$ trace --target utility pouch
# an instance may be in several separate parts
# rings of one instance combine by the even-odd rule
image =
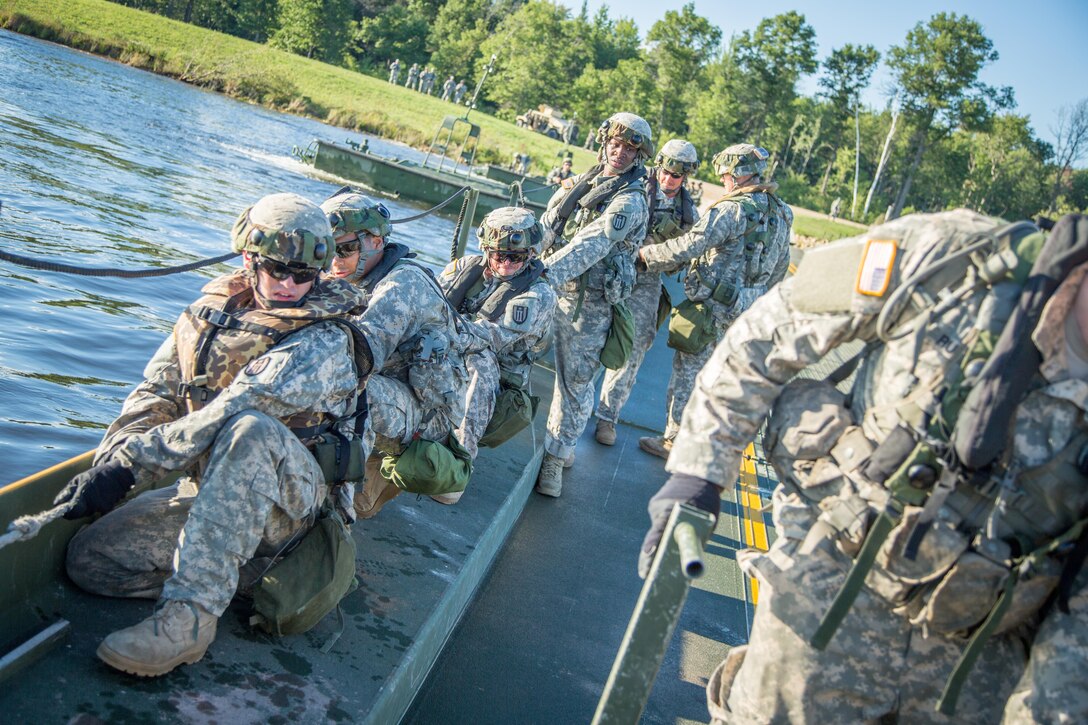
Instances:
[[[273,635],[299,634],[308,631],[338,605],[341,599],[357,587],[355,561],[356,548],[350,532],[339,515],[326,510],[297,546],[268,570],[257,583],[253,592],[254,613],[249,623]]]
[[[673,314],[669,324],[668,347],[689,354],[698,354],[716,340],[715,327],[712,311],[707,303],[685,300],[673,309]]]
[[[336,433],[325,432],[312,447],[312,451],[321,469],[326,482],[330,486],[336,482],[363,480],[365,465],[362,439],[357,436],[350,439]]]
[[[496,400],[494,411],[485,431],[478,444],[483,447],[497,447],[517,434],[531,423],[535,415],[540,398],[529,394],[521,387],[503,386]]]
[[[1009,569],[974,552],[966,552],[940,581],[929,596],[920,613],[911,620],[914,625],[925,625],[930,631],[942,634],[963,633],[983,621],[992,610],[1010,574]]]
[[[657,308],[656,326],[655,329],[660,329],[661,325],[668,319],[672,309],[671,297],[666,287],[662,285]]]
[[[399,456],[387,456],[382,460],[381,475],[390,480],[401,490],[422,495],[437,495],[464,491],[471,475],[472,461],[466,450],[451,435],[448,445],[429,440],[418,438],[412,441]]]
[[[737,300],[739,293],[739,288],[732,283],[723,281],[715,285],[711,293],[710,298],[727,307],[733,306]]]
[[[621,301],[612,304],[612,321],[603,347],[599,356],[599,360],[604,367],[614,370],[621,369],[628,359],[633,348],[635,329],[633,315],[625,302]]]

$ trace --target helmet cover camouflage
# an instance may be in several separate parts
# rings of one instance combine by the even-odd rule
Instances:
[[[371,199],[365,195],[345,190],[334,195],[323,202],[320,207],[326,214],[335,236],[339,237],[353,233],[366,233],[383,239],[389,236],[392,230],[389,211],[384,205]]]
[[[485,253],[496,251],[527,253],[542,242],[543,232],[533,213],[526,209],[517,207],[502,207],[489,212],[476,231],[481,251]]]
[[[647,121],[632,113],[620,112],[612,115],[598,128],[596,140],[601,146],[603,155],[603,148],[609,139],[617,137],[639,149],[639,157],[643,162],[653,157],[654,151],[651,128]]]
[[[266,196],[240,214],[235,222],[231,235],[233,252],[243,251],[290,265],[326,270],[330,268],[333,256],[333,234],[325,214],[316,204],[296,194],[283,193]]]
[[[728,175],[736,177],[743,177],[751,175],[761,175],[766,170],[769,153],[766,149],[751,144],[743,143],[730,146],[715,155],[712,162],[717,176]]]
[[[654,165],[673,173],[690,174],[695,172],[699,168],[698,154],[693,144],[682,139],[672,139],[662,146],[655,159]]]

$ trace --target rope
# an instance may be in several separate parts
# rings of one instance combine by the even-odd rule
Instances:
[[[128,270],[116,268],[87,268],[36,259],[0,250],[0,259],[9,262],[36,269],[85,276],[105,277],[138,278],[162,276],[190,271],[226,261],[239,255],[234,252],[182,265],[170,267],[138,270]]]
[[[467,208],[469,203],[469,196],[465,195],[463,199],[460,211],[456,222],[451,245],[450,256],[451,261],[458,259],[461,232],[467,212]]]
[[[7,532],[0,537],[0,549],[16,542],[28,540],[36,536],[42,527],[60,518],[75,505],[76,499],[65,502],[53,508],[40,513],[27,515],[17,518],[9,524]]]
[[[467,185],[462,187],[451,196],[442,202],[428,210],[419,214],[406,218],[394,220],[390,220],[390,224],[400,224],[417,220],[425,217],[445,207],[460,195],[467,191],[471,188]]]

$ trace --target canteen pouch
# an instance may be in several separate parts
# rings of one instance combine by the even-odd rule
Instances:
[[[471,457],[455,438],[450,437],[448,445],[420,438],[414,439],[399,456],[384,456],[381,467],[381,474],[399,488],[407,492],[425,495],[437,495],[464,491],[471,475],[472,465]]]
[[[273,635],[299,634],[308,631],[337,606],[341,599],[357,587],[355,561],[356,549],[349,530],[337,513],[326,511],[294,549],[272,566],[258,581],[253,591],[254,612],[249,623]]]
[[[669,324],[668,346],[678,351],[689,354],[698,354],[715,341],[715,324],[711,307],[705,303],[686,300],[673,309],[673,314]]]
[[[659,329],[669,317],[672,309],[671,297],[667,289],[662,285],[657,308],[656,325],[655,329]]]
[[[612,304],[612,321],[604,345],[599,356],[599,360],[604,367],[614,370],[621,369],[628,359],[633,348],[635,329],[633,316],[626,303],[621,301]]]
[[[357,436],[351,439],[331,433],[324,433],[312,447],[312,451],[321,469],[326,483],[330,485],[345,481],[363,480],[365,464],[362,439]]]
[[[495,448],[505,442],[530,425],[535,415],[540,400],[538,396],[532,396],[520,387],[503,386],[497,397],[493,413],[485,431],[479,442],[479,446]]]

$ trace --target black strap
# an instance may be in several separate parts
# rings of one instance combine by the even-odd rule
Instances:
[[[1088,527],[1086,527],[1077,540],[1064,562],[1055,596],[1058,608],[1064,614],[1069,614],[1069,600],[1076,580],[1088,556]]]

